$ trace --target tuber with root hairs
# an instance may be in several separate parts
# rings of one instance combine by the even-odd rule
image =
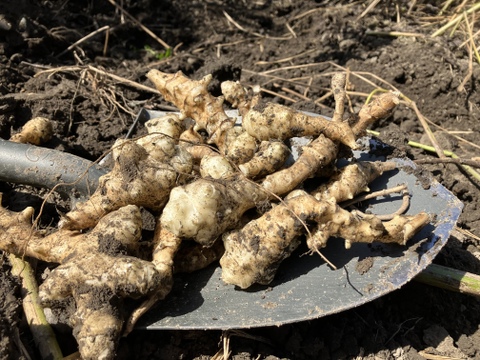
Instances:
[[[427,214],[398,215],[385,222],[375,215],[362,215],[342,209],[340,203],[368,190],[369,183],[386,171],[397,168],[394,162],[354,162],[337,170],[337,160],[357,147],[356,140],[365,134],[366,128],[381,117],[388,116],[398,102],[398,93],[384,94],[362,109],[351,123],[344,121],[345,74],[336,74],[331,82],[336,103],[333,120],[308,115],[282,105],[262,102],[257,88],[251,97],[240,83],[226,82],[221,85],[224,96],[216,97],[208,92],[211,74],[195,82],[180,72],[171,75],[152,69],[147,75],[164,98],[180,108],[180,114],[170,114],[150,120],[145,124],[148,134],[134,140],[117,140],[112,147],[113,169],[100,178],[99,185],[87,201],[77,203],[61,220],[58,229],[50,233],[32,228],[33,207],[16,214],[0,206],[0,250],[57,264],[40,287],[40,297],[44,305],[53,307],[65,299],[74,298],[75,310],[69,319],[83,359],[114,359],[119,337],[132,331],[139,317],[170,293],[177,272],[198,270],[219,259],[223,282],[245,289],[254,284],[270,284],[281,262],[297,248],[305,234],[307,245],[312,252],[318,252],[333,236],[343,238],[347,249],[354,242],[382,242],[403,245],[431,219]],[[141,207],[152,213],[155,222],[153,236],[144,231],[151,254],[147,257],[139,250],[142,233]],[[287,161],[292,151],[287,140],[299,136],[310,136],[310,141],[293,161]],[[139,305],[125,321],[121,311],[124,298],[140,299]],[[244,118],[240,127],[224,110],[225,98]],[[318,185],[320,175],[329,177],[324,183]],[[313,178],[317,185],[313,188],[305,181]]]
[[[306,243],[313,251],[325,246],[329,237],[334,236],[343,237],[348,244],[355,242],[362,242],[369,243],[375,241],[397,243],[402,245],[430,220],[426,213],[421,213],[415,216],[399,216],[390,223],[385,225],[373,215],[362,219],[341,208],[333,201],[324,200],[320,201],[302,191],[296,191],[281,203],[257,219],[250,222],[240,229],[224,234],[223,238],[225,252],[220,261],[222,268],[222,279],[227,283],[236,285],[243,289],[247,288],[255,283],[267,285],[272,281],[281,262],[292,253],[300,243],[299,236],[306,230],[306,223],[314,222],[317,226],[313,242],[310,237]]]

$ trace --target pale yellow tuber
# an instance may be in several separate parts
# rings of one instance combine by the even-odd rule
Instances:
[[[382,94],[367,105],[364,105],[361,109],[358,114],[358,118],[357,122],[352,129],[356,137],[360,137],[366,135],[366,129],[371,125],[380,119],[388,117],[392,112],[395,107],[399,104],[399,93],[395,92],[390,92]]]
[[[22,128],[20,132],[11,136],[10,141],[22,143],[28,143],[36,145],[39,145],[51,139],[53,135],[53,126],[51,120],[41,117],[37,117],[28,121]]]
[[[227,116],[223,109],[224,98],[220,97],[214,97],[208,92],[207,88],[212,79],[212,75],[207,75],[199,81],[193,81],[188,78],[180,71],[174,74],[167,74],[154,69],[149,71],[147,76],[154,84],[165,100],[170,102],[179,108],[183,116],[192,118],[196,122],[195,126],[195,130],[206,130],[210,137],[210,143],[217,143],[224,134],[225,131],[233,127],[235,120]]]
[[[272,173],[278,170],[284,165],[290,154],[290,150],[283,142],[277,141],[263,141],[260,145],[257,152],[255,153],[254,157],[247,162],[239,165],[238,168],[247,178],[259,178]]]
[[[40,231],[32,231],[32,218],[34,209],[29,207],[18,214],[0,206],[0,249],[20,256],[30,256],[44,261],[56,263],[63,263],[65,259],[80,254],[86,254],[98,252],[102,249],[115,248],[120,249],[120,247],[132,254],[136,254],[138,244],[141,234],[141,217],[139,209],[132,204],[121,208],[102,218],[96,228],[86,234],[78,231],[62,229],[45,236]]]
[[[76,305],[76,309],[71,321],[78,344],[80,353],[83,359],[113,359],[124,321],[118,310],[122,298],[136,298],[146,296],[165,286],[172,279],[158,271],[156,264],[123,254],[135,252],[137,243],[141,236],[142,223],[139,209],[133,204],[112,212],[102,218],[94,229],[87,233],[63,229],[46,236],[38,231],[32,230],[31,220],[33,209],[29,207],[19,214],[0,207],[0,249],[20,256],[27,255],[46,261],[62,263],[54,269],[40,286],[39,296],[43,304],[55,306],[58,301],[73,296]]]
[[[342,122],[333,122],[320,116],[311,116],[279,104],[268,103],[254,106],[243,116],[242,125],[249,134],[259,140],[267,140],[274,139],[285,140],[293,137],[308,136],[317,136],[321,134],[334,141],[340,142],[351,148],[356,148],[356,139],[348,123]]]
[[[116,140],[112,150],[114,165],[112,171],[100,177],[98,188],[87,201],[76,204],[75,208],[64,216],[60,223],[60,227],[72,229],[82,229],[94,226],[103,215],[128,204],[132,204],[145,207],[154,211],[160,211],[166,203],[171,189],[178,184],[183,175],[188,177],[192,170],[192,159],[187,150],[177,144],[178,139],[164,134],[173,134],[180,137],[180,129],[178,124],[171,116],[164,119],[155,119],[147,129],[153,133],[141,138],[136,142],[129,140]]]
[[[225,157],[217,153],[212,154],[204,156],[201,160],[199,170],[200,174],[203,178],[220,179],[225,179],[232,178],[237,173],[236,169],[232,166],[231,162]]]
[[[313,141],[302,148],[302,153],[295,162],[289,167],[268,175],[262,183],[263,188],[272,193],[279,195],[285,195],[294,189],[307,179],[313,177],[321,168],[326,166],[336,160],[338,152],[338,147],[334,142],[322,135],[321,135]]]
[[[325,246],[329,236],[342,236],[348,244],[355,242],[371,242],[376,241],[397,243],[403,245],[422,227],[430,220],[427,214],[421,213],[413,217],[409,216],[399,216],[389,224],[385,225],[373,215],[361,219],[353,214],[341,208],[333,201],[319,201],[302,191],[296,191],[291,196],[287,197],[284,203],[279,204],[259,218],[250,222],[241,229],[226,233],[223,237],[225,252],[220,261],[222,268],[222,279],[227,283],[236,285],[244,289],[256,283],[267,285],[272,281],[280,264],[300,243],[299,235],[306,232],[305,225],[313,222],[317,225],[314,235],[314,241],[306,241],[310,248],[316,250]]]
[[[266,200],[269,196],[256,184],[242,177],[237,177],[227,181],[219,180],[200,179],[184,186],[175,187],[171,192],[169,200],[160,217],[160,222],[164,228],[181,238],[192,239],[205,246],[211,246],[218,237],[227,230],[236,227],[245,211]]]
[[[351,199],[362,192],[365,192],[369,191],[368,185],[375,179],[383,174],[383,172],[393,170],[397,168],[396,162],[359,162],[348,165],[341,169],[334,175],[330,179],[327,183],[321,185],[310,193],[319,200],[326,200],[333,198],[338,203]]]

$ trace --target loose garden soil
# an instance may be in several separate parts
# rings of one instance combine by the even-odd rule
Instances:
[[[7,139],[32,117],[41,116],[54,120],[55,137],[43,146],[63,150],[94,161],[107,151],[115,140],[125,136],[135,116],[141,108],[158,109],[168,106],[158,95],[135,84],[152,87],[144,75],[153,68],[168,72],[182,71],[196,80],[209,73],[214,74],[213,93],[219,95],[219,82],[228,79],[241,80],[244,85],[260,85],[269,100],[332,116],[333,97],[327,95],[332,72],[347,70],[349,75],[349,108],[357,111],[374,88],[397,89],[417,104],[419,111],[433,123],[431,127],[442,147],[466,159],[479,156],[480,130],[480,97],[477,84],[480,74],[478,63],[469,59],[467,23],[436,37],[429,36],[446,22],[447,17],[438,17],[442,5],[427,1],[405,2],[382,2],[362,16],[369,2],[268,0],[244,1],[222,0],[148,0],[119,2],[127,12],[174,49],[172,55],[157,41],[108,1],[63,1],[3,0],[0,5],[0,137]],[[401,289],[355,309],[316,320],[271,328],[260,328],[230,335],[231,359],[432,359],[434,355],[456,358],[480,359],[480,303],[478,298],[425,285],[412,281]],[[455,194],[465,205],[457,227],[434,263],[480,274],[480,241],[465,230],[480,237],[479,182],[455,164],[428,163],[422,168]],[[222,348],[221,331],[137,331],[120,341],[118,359],[209,359]],[[21,309],[20,284],[11,274],[7,257],[0,254],[0,359],[39,358]],[[400,105],[393,115],[375,126],[381,140],[395,147],[394,156],[406,156],[414,160],[435,158],[432,154],[407,145],[408,140],[430,145],[416,113],[405,105]],[[16,211],[32,206],[38,210],[46,191],[26,186],[0,182],[2,205]],[[41,218],[44,226],[53,225],[69,204],[50,199]],[[75,345],[67,328],[55,328],[65,356],[75,351]],[[109,26],[108,43],[104,31],[74,46],[70,45],[103,26]],[[385,36],[385,32],[402,32],[411,36]]]

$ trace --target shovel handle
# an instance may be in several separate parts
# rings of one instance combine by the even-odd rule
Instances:
[[[56,150],[25,144],[17,143],[0,139],[0,181],[29,185],[51,189],[55,186],[61,184],[66,184],[55,189],[60,193],[64,194],[71,198],[77,198],[87,196],[97,189],[99,177],[108,171],[90,161],[71,154]]]

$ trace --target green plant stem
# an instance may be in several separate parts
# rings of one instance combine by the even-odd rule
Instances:
[[[408,145],[414,147],[422,149],[426,151],[431,152],[436,154],[436,149],[432,146],[425,145],[417,142],[412,141],[408,141]],[[467,165],[462,164],[463,169],[467,172],[478,181],[480,181],[480,174],[471,167]],[[447,156],[448,156],[452,158],[459,158],[456,154],[450,151],[444,149],[443,153]],[[375,131],[369,130],[367,132],[373,135],[378,136],[380,135],[380,133]]]
[[[12,268],[12,274],[19,277],[22,281],[22,286],[23,308],[35,342],[43,359],[62,360],[63,356],[52,329],[50,325],[47,321],[42,307],[39,300],[38,289],[33,270],[29,263],[10,253],[9,258]]]
[[[475,274],[447,267],[434,264],[432,264],[414,278],[416,281],[448,290],[480,297],[480,276]]]

